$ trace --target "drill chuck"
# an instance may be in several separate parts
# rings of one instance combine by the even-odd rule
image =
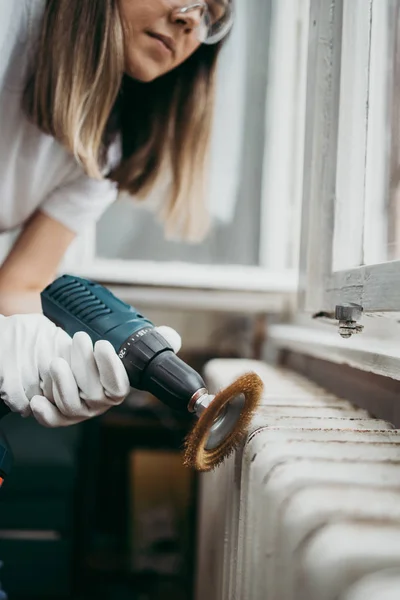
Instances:
[[[191,399],[199,390],[206,387],[200,375],[176,355],[163,337],[153,328],[146,327],[129,337],[123,344],[118,353],[125,367],[132,387],[149,392],[174,410],[188,410]]]

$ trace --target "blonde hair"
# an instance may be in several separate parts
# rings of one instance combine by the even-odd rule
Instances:
[[[162,210],[167,236],[194,241],[202,239],[208,230],[209,220],[206,199],[206,172],[214,103],[214,83],[217,57],[220,45],[202,46],[182,65],[151,83],[141,83],[124,76],[124,31],[117,0],[47,0],[42,29],[35,61],[24,95],[24,108],[30,120],[44,132],[56,138],[82,165],[88,176],[102,179],[102,171],[106,164],[107,149],[119,132],[122,138],[122,161],[108,176],[124,191],[143,199],[169,170],[172,175],[172,184]]]

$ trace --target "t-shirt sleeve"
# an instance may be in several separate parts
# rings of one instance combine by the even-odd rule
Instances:
[[[101,180],[90,179],[86,174],[81,172],[79,176],[53,191],[40,207],[41,211],[62,224],[77,234],[81,233],[84,229],[98,220],[104,212],[116,199],[118,195],[117,184],[107,179]]]

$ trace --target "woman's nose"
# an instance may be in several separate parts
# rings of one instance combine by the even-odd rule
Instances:
[[[175,24],[180,25],[187,30],[193,30],[199,27],[201,24],[205,8],[202,3],[199,3],[187,8],[177,8],[172,11],[171,16],[171,21]]]

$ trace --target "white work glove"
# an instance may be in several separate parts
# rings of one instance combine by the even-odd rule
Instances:
[[[18,315],[11,317],[0,317],[0,396],[13,412],[17,412],[26,417],[32,414],[38,422],[47,427],[58,427],[72,425],[102,414],[112,407],[121,403],[130,391],[129,380],[122,363],[111,344],[106,341],[96,342],[94,349],[90,337],[85,333],[79,332],[72,339],[63,331],[42,315]],[[167,340],[175,352],[179,351],[181,343],[179,334],[169,327],[161,327],[156,329]]]

